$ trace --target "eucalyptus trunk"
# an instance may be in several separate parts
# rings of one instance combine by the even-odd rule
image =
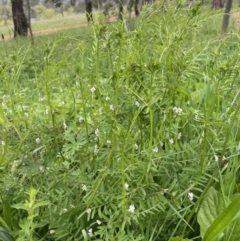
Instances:
[[[230,13],[232,6],[232,4],[233,0],[227,0],[225,9],[222,22],[222,31],[225,32],[226,32],[229,24]]]
[[[14,38],[18,36],[27,36],[28,28],[28,24],[23,8],[23,0],[11,0],[12,6],[12,13],[14,28]]]
[[[93,5],[92,0],[85,0],[86,14],[87,20],[88,22],[92,22],[93,20]]]

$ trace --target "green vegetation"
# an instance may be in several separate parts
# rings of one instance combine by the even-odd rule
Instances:
[[[97,24],[77,30],[70,30],[36,38],[32,47],[28,38],[3,42],[1,47],[0,74],[0,154],[0,240],[37,241],[73,241],[77,240],[132,241],[239,240],[240,181],[239,164],[240,136],[239,90],[240,48],[238,32],[232,27],[229,34],[220,35],[221,13],[204,11],[200,7],[188,8],[154,5],[144,8],[140,18],[133,21],[113,24]]]

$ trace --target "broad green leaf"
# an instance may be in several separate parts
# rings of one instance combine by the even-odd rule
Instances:
[[[200,233],[202,238],[203,238],[207,230],[212,224],[217,217],[222,213],[230,202],[231,201],[226,198],[224,199],[223,195],[221,194],[212,187],[210,187],[203,201],[199,211],[198,214],[197,219],[200,226]]]
[[[0,240],[3,241],[14,241],[14,240],[10,234],[9,234],[5,228],[1,227],[0,228]]]
[[[230,237],[231,239],[229,240],[240,240],[240,217],[238,217],[233,223],[233,225],[231,225],[232,229],[231,230],[231,234],[230,232],[231,237]]]
[[[240,195],[238,195],[223,212],[218,216],[207,230],[205,235],[203,241],[213,241],[217,239],[215,238],[218,238],[220,234],[222,234],[224,230],[228,227],[235,218],[239,216],[240,212]]]
[[[179,236],[175,236],[177,237],[174,237],[170,240],[173,241],[192,241],[192,239],[183,238]]]

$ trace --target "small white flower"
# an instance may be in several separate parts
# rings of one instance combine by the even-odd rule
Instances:
[[[157,153],[158,151],[158,147],[156,146],[153,150],[153,152]]]
[[[60,103],[63,105],[66,103],[63,101]]]
[[[2,103],[2,107],[3,109],[7,109],[7,105],[3,102]]]
[[[3,141],[1,141],[1,145],[4,146],[5,146],[5,142]]]
[[[35,140],[38,145],[41,141],[41,139],[40,138],[36,138],[36,140]]]
[[[189,200],[192,201],[194,196],[192,192],[189,192],[188,195]]]
[[[79,120],[78,120],[80,123],[84,121],[84,118],[83,117],[79,117]]]
[[[136,107],[139,107],[140,105],[138,101],[136,101],[135,104]]]
[[[50,234],[54,234],[55,232],[55,230],[50,230]]]
[[[170,144],[173,144],[174,142],[174,140],[172,138],[169,140]]]
[[[8,97],[4,94],[2,97],[2,99],[6,99]]]
[[[39,169],[39,170],[42,174],[45,170],[44,166],[40,166]]]
[[[139,148],[137,144],[135,142],[134,147],[137,151],[138,149]]]
[[[65,213],[69,211],[67,210],[69,209],[65,208],[63,209],[63,213]]]
[[[48,109],[47,111],[46,109],[45,114],[48,115],[49,113]]]
[[[111,144],[111,140],[107,140],[106,142],[107,144]]]
[[[98,136],[99,136],[99,129],[96,129],[95,131],[95,135]]]
[[[75,208],[75,206],[71,204],[70,207],[71,209]]]
[[[172,109],[174,113],[178,114],[179,115],[183,114],[182,113],[182,109],[177,107],[173,107],[173,109]]]
[[[46,97],[41,97],[40,100],[41,102],[45,102],[46,101]]]
[[[91,209],[89,208],[85,211],[89,214],[91,213]]]
[[[99,146],[95,145],[94,150],[94,155],[97,155],[98,151],[98,147]]]
[[[24,113],[25,117],[28,117],[29,116],[27,112]]]
[[[66,123],[64,121],[63,126],[63,128],[66,129],[67,127]]]
[[[129,184],[127,183],[125,183],[124,186],[127,191],[129,187]]]
[[[114,106],[112,105],[111,104],[109,108],[111,108],[109,109],[113,111],[114,110]]]
[[[135,209],[135,207],[132,203],[129,207],[128,211],[132,213],[134,213]]]
[[[178,139],[180,139],[182,135],[181,133],[178,133]]]
[[[93,237],[93,234],[92,229],[89,229],[88,231],[88,235],[91,237]]]
[[[117,159],[118,164],[121,160],[121,158],[117,158]]]
[[[218,160],[218,156],[216,155],[214,155],[214,158],[217,163]]]
[[[99,110],[99,114],[102,115],[103,111],[102,113],[103,108],[101,107]]]
[[[102,221],[98,220],[96,221],[99,226],[101,223],[101,222]]]
[[[198,114],[195,114],[195,120],[198,121],[199,121],[199,117]]]
[[[77,97],[79,100],[81,98],[81,94],[78,94]]]
[[[89,90],[92,92],[92,95],[96,90],[94,86]]]
[[[111,100],[110,99],[108,96],[104,99],[107,101]]]
[[[84,184],[82,184],[82,189],[83,191],[87,191],[87,186]]]

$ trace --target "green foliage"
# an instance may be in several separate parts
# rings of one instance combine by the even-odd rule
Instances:
[[[228,240],[230,236],[234,240],[238,240],[239,234],[239,225],[240,219],[239,214],[240,200],[240,196],[238,195],[231,201],[218,192],[212,187],[209,189],[207,194],[203,200],[201,207],[198,214],[198,221],[200,225],[201,231],[201,235],[205,241],[215,240],[219,240],[220,236]],[[230,229],[224,234],[227,227]],[[235,219],[235,223],[232,227],[232,223]]]
[[[154,5],[145,8],[140,19],[134,21],[130,32],[126,23],[90,25],[85,35],[80,37],[77,32],[71,36],[62,36],[31,47],[25,44],[11,52],[9,48],[0,63],[1,82],[0,133],[1,139],[0,176],[0,215],[11,233],[18,240],[62,240],[66,241],[81,240],[151,241],[174,240],[200,240],[202,235],[208,235],[208,229],[229,206],[235,208],[235,201],[231,204],[232,196],[239,193],[239,93],[239,35],[217,36],[207,35],[203,38],[201,33],[205,33],[205,24],[215,19],[215,15],[168,5]],[[203,227],[207,208],[213,208],[212,198],[220,204]],[[237,219],[232,222],[236,227],[230,235],[239,235]]]

